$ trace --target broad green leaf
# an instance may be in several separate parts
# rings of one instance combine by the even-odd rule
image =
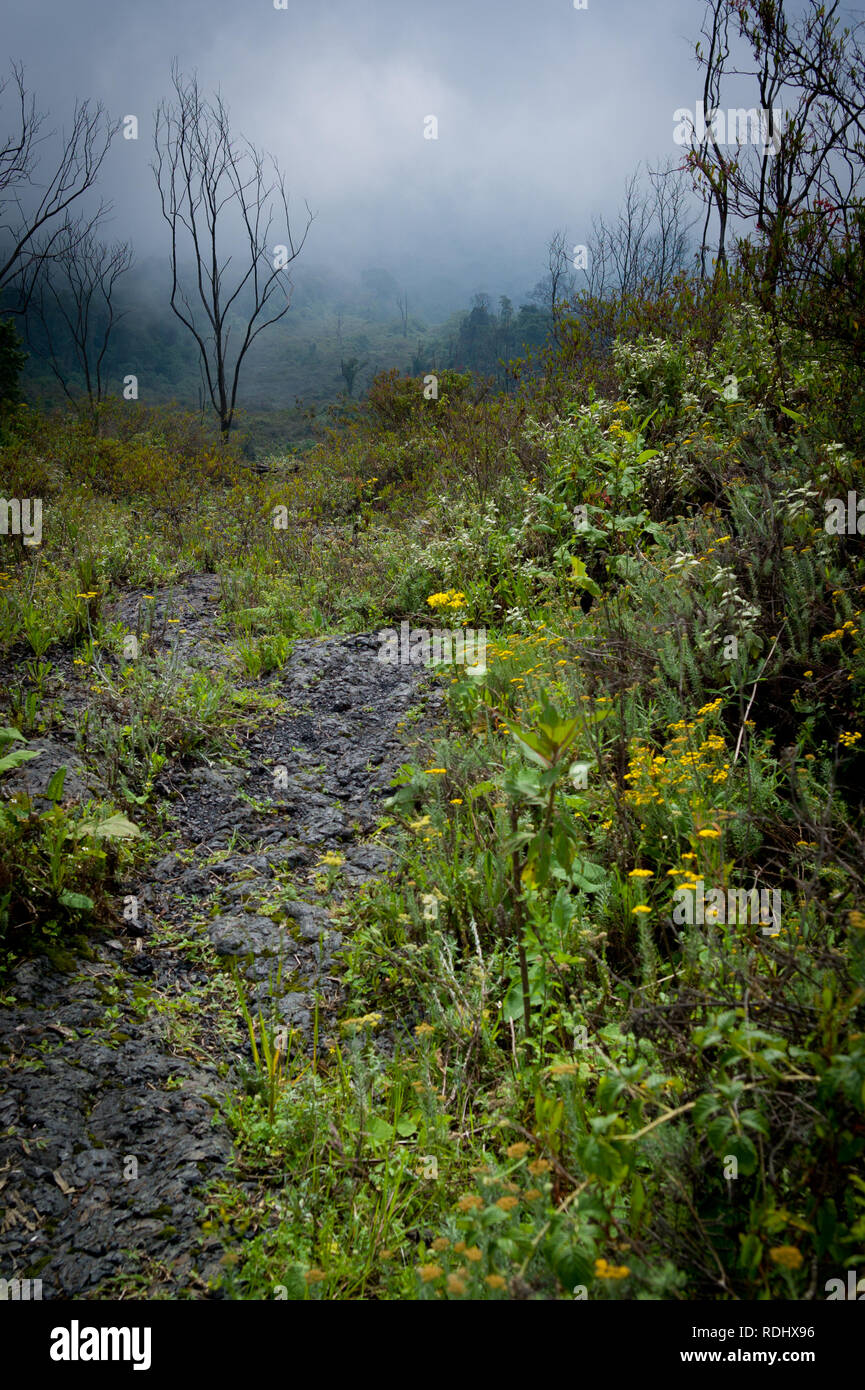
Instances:
[[[725,1141],[722,1157],[734,1157],[738,1162],[739,1173],[746,1176],[755,1172],[758,1164],[758,1157],[756,1149],[750,1138],[743,1134],[741,1135],[730,1135]]]
[[[87,835],[102,839],[125,839],[138,837],[141,833],[139,828],[120,813],[116,813],[105,820],[100,822],[92,821],[81,822],[74,832],[77,838]]]
[[[366,1127],[367,1133],[373,1142],[379,1144],[388,1143],[392,1141],[394,1137],[394,1129],[392,1125],[380,1117],[374,1116],[367,1123]]]
[[[601,591],[597,583],[587,575],[585,562],[578,558],[571,556],[572,573],[567,577],[569,582],[574,583],[577,587],[585,590],[595,597],[601,597]]]
[[[580,717],[568,720],[542,723],[539,730],[542,737],[546,738],[556,751],[560,753],[572,743],[581,725]]]
[[[70,910],[92,912],[95,906],[93,900],[87,895],[65,890],[63,890],[58,896],[59,903]]]
[[[564,1287],[569,1291],[582,1284],[588,1286],[594,1275],[594,1263],[590,1257],[578,1248],[571,1245],[565,1237],[558,1236],[544,1243],[543,1253],[548,1265]]]
[[[46,797],[54,801],[59,801],[61,798],[67,769],[65,764],[56,770],[49,782],[44,793]]]
[[[524,730],[518,726],[510,725],[510,733],[526,756],[543,768],[547,769],[552,766],[552,760],[549,755],[550,751],[544,739],[534,731]]]
[[[717,1156],[731,1151],[726,1147],[730,1141],[729,1137],[733,1126],[733,1122],[729,1115],[724,1114],[717,1117],[711,1121],[706,1130],[708,1142]]]
[[[607,882],[608,872],[605,867],[584,859],[577,860],[571,868],[571,878],[583,892],[597,892]]]
[[[0,773],[7,771],[39,756],[43,750],[37,750],[21,749],[11,752],[0,759]]]
[[[704,1128],[708,1120],[718,1108],[719,1103],[717,1097],[708,1093],[700,1096],[694,1104],[692,1116],[694,1124],[700,1128]]]
[[[755,1109],[751,1108],[741,1112],[739,1118],[743,1126],[762,1135],[766,1138],[770,1138],[770,1133],[767,1121],[764,1116]]]

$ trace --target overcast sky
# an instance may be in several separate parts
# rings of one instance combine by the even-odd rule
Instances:
[[[428,274],[448,277],[459,291],[521,294],[542,274],[545,242],[556,228],[567,228],[573,243],[586,241],[593,212],[614,213],[625,180],[641,160],[654,167],[680,152],[672,142],[674,109],[694,106],[699,90],[693,51],[704,9],[703,0],[588,0],[588,10],[575,10],[573,0],[289,0],[281,11],[268,0],[3,0],[3,54],[24,62],[28,84],[57,127],[67,120],[76,96],[102,99],[115,116],[139,115],[140,140],[114,142],[103,186],[116,205],[111,235],[131,238],[139,260],[166,247],[150,164],[154,107],[169,91],[169,67],[175,56],[185,72],[196,70],[205,89],[222,89],[236,130],[278,156],[299,209],[306,198],[316,214],[305,256],[351,273],[381,265],[412,284]],[[438,119],[438,140],[424,139],[424,118]]]

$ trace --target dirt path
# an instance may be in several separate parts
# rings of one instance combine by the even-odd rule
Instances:
[[[137,901],[137,920],[94,942],[92,953],[53,964],[41,956],[21,963],[7,988],[0,1015],[0,1269],[3,1277],[41,1277],[43,1298],[95,1296],[100,1290],[204,1296],[220,1276],[222,1248],[201,1230],[203,1188],[230,1165],[233,1144],[220,1107],[240,1082],[249,1054],[235,987],[218,962],[236,961],[251,1004],[309,1036],[315,990],[322,1032],[332,1028],[339,996],[340,900],[351,887],[387,870],[388,852],[364,842],[381,812],[380,799],[405,753],[397,727],[422,694],[423,670],[381,664],[375,635],[298,642],[285,667],[268,685],[293,711],[258,729],[245,744],[246,764],[237,768],[199,766],[162,777],[178,839],[176,849],[123,889]],[[207,643],[212,597],[200,579],[172,599],[190,645]],[[338,885],[314,881],[316,862],[325,851],[343,856]]]

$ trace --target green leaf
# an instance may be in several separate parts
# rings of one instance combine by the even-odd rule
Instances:
[[[87,895],[66,890],[63,890],[58,896],[58,902],[63,906],[71,910],[80,911],[93,912],[95,907],[93,900]]]
[[[543,1252],[548,1265],[565,1288],[570,1291],[577,1285],[587,1285],[591,1282],[594,1272],[594,1262],[583,1251],[573,1246],[563,1236],[546,1241]]]
[[[613,1147],[607,1142],[591,1134],[580,1146],[580,1161],[586,1173],[603,1181],[618,1181],[627,1173],[627,1166]]]
[[[644,1186],[639,1174],[635,1173],[632,1183],[631,1192],[631,1212],[632,1220],[636,1228],[638,1228],[640,1216],[646,1205],[646,1198]]]
[[[394,1135],[394,1127],[389,1123],[380,1117],[374,1116],[367,1122],[366,1129],[368,1135],[373,1142],[379,1144],[392,1142]]]
[[[533,731],[523,729],[518,726],[510,725],[510,731],[512,736],[525,755],[537,764],[545,769],[552,767],[552,759],[548,755],[550,751],[547,742],[544,738]]]
[[[549,742],[551,750],[556,750],[558,755],[572,743],[581,726],[581,721],[579,717],[567,720],[559,720],[554,718],[546,719],[538,727],[541,736]]]
[[[695,1125],[701,1128],[705,1127],[708,1120],[718,1108],[719,1102],[714,1095],[707,1093],[699,1097],[694,1105],[692,1118]]]
[[[570,871],[573,882],[584,892],[591,893],[599,891],[606,883],[608,879],[608,872],[604,866],[603,866],[584,859],[575,861]]]
[[[89,821],[81,822],[75,829],[74,833],[77,839],[87,835],[102,839],[128,839],[140,836],[140,829],[120,813],[116,813],[101,822]]]
[[[759,1133],[768,1139],[770,1135],[768,1124],[764,1116],[754,1108],[741,1111],[739,1118],[743,1126],[751,1130]]]
[[[61,799],[67,768],[63,765],[57,769],[51,778],[46,788],[44,795],[55,802]]]
[[[626,1084],[622,1077],[609,1075],[602,1078],[597,1088],[596,1103],[598,1107],[607,1110],[611,1110],[621,1095],[625,1092]],[[596,1117],[607,1121],[610,1116]]]
[[[734,1123],[728,1114],[716,1117],[708,1126],[706,1132],[708,1141],[714,1152],[719,1156],[730,1151],[727,1147],[731,1131]]]
[[[738,1162],[739,1173],[746,1176],[755,1172],[758,1165],[758,1157],[756,1149],[751,1139],[743,1135],[730,1135],[725,1142],[723,1157],[734,1157]]]
[[[739,1262],[741,1267],[752,1272],[756,1271],[760,1264],[763,1252],[763,1244],[753,1232],[746,1235],[740,1234],[739,1238],[741,1245]]]
[[[568,581],[575,584],[577,588],[584,589],[595,597],[601,597],[601,591],[596,582],[587,575],[585,562],[578,558],[571,556],[572,573],[567,577]]]
[[[43,750],[36,750],[23,749],[15,750],[0,759],[0,773],[7,771],[39,756]]]
[[[509,773],[505,785],[505,789],[509,795],[538,804],[545,804],[548,795],[544,790],[540,774],[533,768],[522,765]]]
[[[618,576],[626,580],[633,580],[638,578],[642,571],[642,565],[636,557],[628,555],[618,555],[609,567]]]

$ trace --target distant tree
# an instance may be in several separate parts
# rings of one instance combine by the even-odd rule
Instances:
[[[406,291],[402,291],[397,297],[397,304],[400,316],[404,338],[407,337],[408,321],[408,297]]]
[[[526,304],[521,306],[514,322],[514,339],[518,350],[523,351],[542,348],[548,341],[550,334],[550,326],[547,312],[536,304]]]
[[[70,208],[95,184],[116,129],[101,103],[78,102],[74,109],[71,127],[54,159],[45,169],[40,147],[51,138],[49,132],[42,133],[46,117],[36,109],[35,99],[26,89],[22,65],[13,63],[11,79],[0,83],[0,96],[11,84],[16,108],[13,132],[0,143],[0,292],[10,298],[8,313],[25,313],[42,267],[64,245]],[[88,218],[75,223],[82,235],[92,229],[107,209],[102,205]]]
[[[286,271],[302,250],[313,217],[307,205],[307,221],[299,242],[292,235],[284,176],[275,162],[246,141],[238,142],[232,135],[227,109],[220,95],[207,102],[200,93],[197,77],[185,80],[175,65],[172,69],[173,105],[163,101],[156,112],[154,172],[160,194],[162,213],[171,233],[171,309],[196,340],[211,405],[218,417],[223,438],[229,434],[235,413],[240,371],[247,352],[260,333],[285,315],[290,307],[291,282]],[[241,241],[244,258],[230,286],[224,277]],[[192,253],[192,290],[183,283],[184,258]],[[232,329],[239,319],[240,343],[231,359],[229,345]],[[273,168],[269,182],[265,175],[266,159]],[[274,216],[278,214],[279,226],[272,231]]]
[[[653,294],[660,294],[686,262],[691,245],[690,234],[697,218],[690,211],[692,198],[686,177],[669,162],[661,170],[649,171],[647,188],[639,167],[626,183],[624,199],[614,221],[609,223],[602,217],[594,219],[592,232],[588,240],[587,288],[590,295],[599,299],[622,298],[642,288]]]
[[[340,372],[345,382],[346,390],[346,394],[351,397],[353,393],[354,382],[359,371],[363,369],[368,363],[368,359],[361,360],[356,357],[352,357],[340,360]]]
[[[511,355],[513,342],[512,333],[514,318],[514,309],[512,301],[506,296],[501,295],[499,301],[500,310],[499,315],[499,343],[502,356],[507,358]]]
[[[566,229],[554,233],[547,245],[547,272],[535,286],[529,298],[547,310],[553,336],[557,338],[559,317],[562,310],[571,300],[576,292],[576,281],[572,266]]]
[[[2,319],[0,323],[0,410],[5,406],[18,404],[21,399],[18,380],[27,355],[23,350],[23,344],[11,319]]]
[[[472,308],[463,318],[460,324],[455,352],[450,361],[451,366],[473,369],[477,371],[488,371],[496,359],[494,336],[496,324],[491,312],[491,298],[486,292],[473,295]]]
[[[92,413],[105,396],[104,363],[112,333],[123,315],[117,313],[113,295],[118,281],[132,266],[132,251],[128,242],[109,244],[97,240],[92,230],[69,221],[57,242],[53,256],[44,266],[34,294],[34,308],[46,342],[49,365],[69,400],[76,398],[67,364],[70,359],[64,348],[71,348],[71,360],[83,376],[85,393]]]

